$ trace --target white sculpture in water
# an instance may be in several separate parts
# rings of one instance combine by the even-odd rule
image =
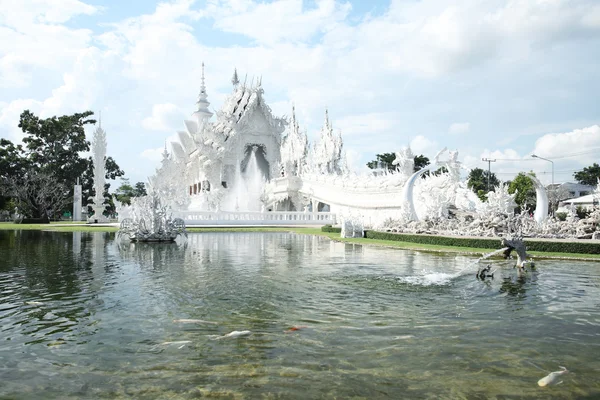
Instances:
[[[119,236],[127,236],[131,241],[140,242],[173,242],[179,235],[188,236],[185,227],[185,222],[179,218],[172,218],[171,211],[168,206],[163,204],[159,195],[153,188],[150,188],[147,196],[131,198],[132,203],[129,209],[128,217],[123,219],[120,224],[120,228],[118,232]]]
[[[106,133],[101,127],[101,122],[94,132],[92,147],[93,171],[93,181],[94,195],[89,198],[93,212],[88,218],[88,222],[93,223],[104,223],[109,222],[109,219],[103,214],[106,208],[104,192],[105,180],[105,176],[106,142]]]

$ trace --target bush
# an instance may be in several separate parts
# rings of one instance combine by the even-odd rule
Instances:
[[[326,225],[324,225],[321,229],[322,232],[337,233],[341,233],[341,228],[332,227],[332,225],[328,224]]]
[[[577,206],[576,211],[576,213],[579,219],[584,219],[588,217],[590,214],[592,212],[583,207],[579,206]]]
[[[567,213],[563,212],[557,212],[555,215],[558,220],[561,221],[565,221],[567,217]]]
[[[452,237],[429,235],[407,234],[372,231],[365,231],[365,237],[371,239],[401,241],[415,243],[448,246],[466,247],[488,249],[501,249],[501,238],[476,238]],[[580,241],[576,242],[562,241],[537,241],[534,239],[523,240],[528,251],[552,252],[565,253],[592,254],[600,254],[600,245],[592,242],[588,242]]]
[[[47,218],[24,218],[19,220],[15,220],[14,222],[20,224],[49,224],[50,220]]]

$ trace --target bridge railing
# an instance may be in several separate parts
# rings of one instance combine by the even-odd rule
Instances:
[[[202,225],[316,225],[335,224],[335,214],[327,212],[296,212],[282,211],[260,212],[238,212],[220,211],[216,212],[202,211],[181,211],[172,213],[174,218],[182,218],[185,222],[187,226]]]

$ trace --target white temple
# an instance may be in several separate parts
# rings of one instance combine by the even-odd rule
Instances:
[[[178,132],[179,143],[171,143],[172,155],[165,150],[161,166],[150,180],[150,185],[170,199],[174,209],[193,211],[255,211],[292,210],[301,211],[311,202],[307,199],[300,200],[297,193],[270,201],[265,196],[266,183],[284,176],[298,176],[306,172],[340,175],[347,171],[342,149],[343,145],[340,132],[335,135],[326,111],[325,123],[321,133],[321,139],[310,149],[306,134],[300,130],[293,110],[290,122],[286,118],[274,116],[264,97],[261,79],[240,83],[235,72],[232,80],[233,90],[213,120],[207,97],[203,66],[200,93],[198,97],[197,107],[191,119],[183,121],[186,129]]]

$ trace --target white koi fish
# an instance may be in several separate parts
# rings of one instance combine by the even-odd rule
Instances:
[[[205,324],[216,325],[217,323],[215,322],[198,319],[177,319],[173,320],[174,323],[191,324]]]
[[[549,386],[557,384],[562,383],[562,381],[558,382],[558,381],[563,374],[567,374],[569,372],[565,367],[559,366],[563,370],[559,371],[552,372],[543,378],[538,381],[538,385],[541,387]]]
[[[169,341],[161,343],[159,344],[162,345],[183,345],[191,343],[191,341],[187,340],[183,340],[185,341]]]
[[[242,331],[233,331],[227,334],[221,336],[213,337],[214,340],[217,340],[229,338],[237,338],[245,336],[249,336],[252,332],[248,330],[244,330]]]

